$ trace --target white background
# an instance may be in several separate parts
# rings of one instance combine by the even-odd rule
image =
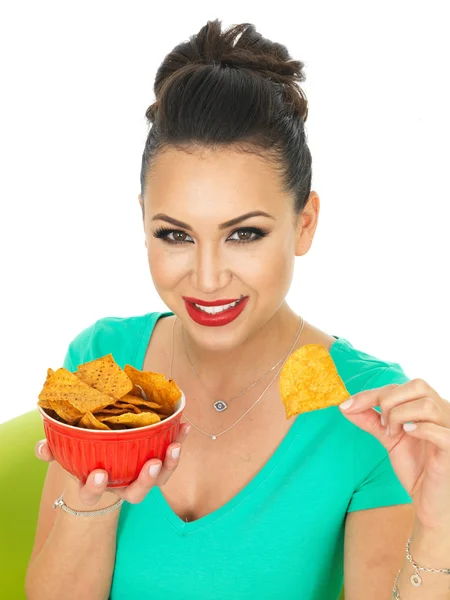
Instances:
[[[164,56],[213,18],[220,18],[224,26],[251,21],[263,36],[286,45],[292,57],[305,63],[305,90],[309,103],[308,138],[313,157],[313,188],[321,198],[320,222],[312,248],[306,256],[297,258],[296,274],[287,300],[306,320],[329,333],[347,338],[354,346],[381,359],[400,362],[409,377],[422,377],[444,397],[450,399],[449,366],[449,149],[450,130],[448,74],[449,42],[444,2],[322,2],[315,0],[264,5],[260,2],[209,3],[111,2],[4,2],[0,17],[0,54],[2,58],[0,109],[2,307],[1,349],[0,422],[33,409],[49,367],[60,368],[69,342],[83,329],[101,317],[137,315],[166,309],[151,285],[138,200],[140,161],[147,133],[145,110],[153,101],[153,79]]]

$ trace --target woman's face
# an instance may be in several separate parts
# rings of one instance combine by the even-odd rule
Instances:
[[[292,280],[295,256],[304,254],[309,250],[315,231],[319,209],[319,197],[312,191],[307,207],[294,225],[293,197],[282,193],[280,176],[270,163],[260,156],[226,150],[200,150],[190,153],[170,148],[158,156],[147,175],[144,203],[145,209],[144,225],[150,270],[154,284],[164,303],[176,314],[191,337],[202,346],[225,351],[243,342],[272,318],[284,301]],[[243,311],[226,325],[209,321],[210,317],[186,301],[185,297],[206,301],[245,299]],[[247,217],[231,225],[226,223],[256,211],[266,213]]]

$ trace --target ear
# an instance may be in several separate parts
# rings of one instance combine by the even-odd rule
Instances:
[[[143,202],[141,194],[139,192],[138,197],[139,203],[141,207],[142,210],[143,207]]]
[[[308,252],[311,246],[318,223],[318,217],[320,210],[320,200],[318,195],[315,191],[311,191],[307,203],[299,217],[297,223],[296,239],[295,256],[303,256]]]

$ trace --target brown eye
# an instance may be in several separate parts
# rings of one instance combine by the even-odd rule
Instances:
[[[185,239],[186,233],[182,231],[173,231],[173,236],[175,241],[177,242],[181,242],[185,241]]]
[[[244,241],[246,241],[250,240],[252,235],[253,235],[253,232],[246,230],[242,230],[238,232],[237,232],[240,239]]]
[[[260,229],[255,227],[248,227],[235,230],[232,234],[232,236],[238,236],[236,237],[231,237],[228,239],[232,242],[241,243],[248,243],[257,241],[261,239],[267,235],[267,233]]]

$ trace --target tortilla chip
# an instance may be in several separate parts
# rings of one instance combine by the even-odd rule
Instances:
[[[322,344],[308,344],[301,347],[289,356],[280,373],[280,394],[286,410],[286,418],[306,412],[338,405],[350,396],[330,354]]]

